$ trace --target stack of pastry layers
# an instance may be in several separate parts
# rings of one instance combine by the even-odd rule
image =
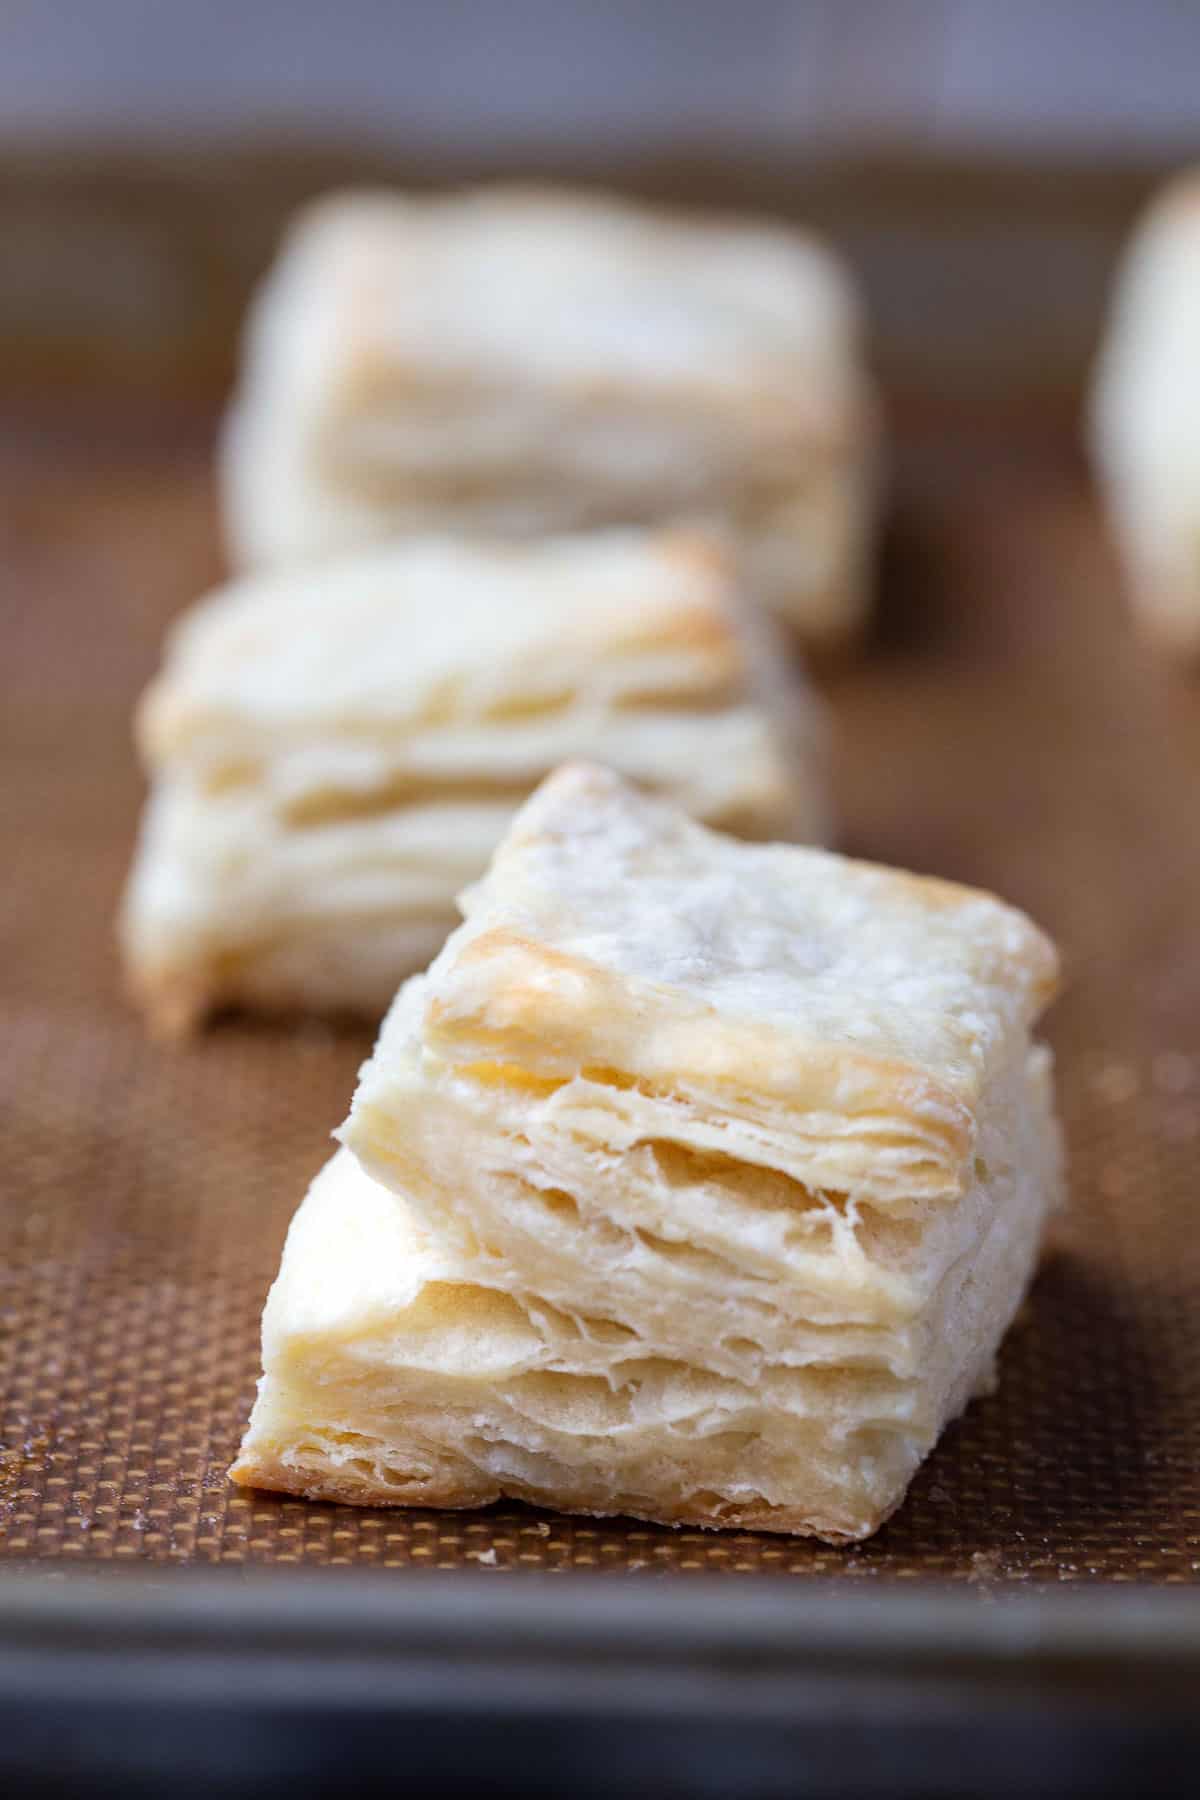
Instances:
[[[622,531],[500,546],[417,537],[309,568],[246,578],[198,607],[174,629],[164,669],[143,700],[138,731],[153,786],[121,923],[130,982],[156,1027],[177,1033],[223,1005],[360,1011],[379,1019],[404,975],[426,964],[454,924],[457,892],[482,873],[515,808],[564,756],[591,756],[672,797],[697,816],[750,835],[819,838],[825,827],[818,718],[806,689],[789,684],[785,720],[751,693],[751,664],[761,660],[761,624],[739,619],[735,576],[718,547],[693,533]]]
[[[560,770],[523,809],[436,963],[401,990],[359,1086],[340,1151],[317,1180],[295,1220],[264,1320],[264,1377],[234,1479],[330,1500],[471,1507],[506,1495],[582,1512],[859,1539],[885,1519],[946,1422],[991,1381],[996,1348],[1023,1294],[1060,1178],[1048,1059],[1030,1030],[1056,979],[1053,948],[1024,916],[986,895],[794,847],[735,844],[593,767]]]
[[[1157,200],[1136,232],[1119,271],[1095,381],[1092,416],[1093,451],[1138,618],[1165,649],[1200,657],[1200,171],[1179,177]]]
[[[242,384],[224,441],[223,484],[231,552],[244,567],[301,560],[416,528],[526,535],[588,526],[717,517],[740,532],[758,591],[814,645],[853,634],[864,609],[873,488],[874,405],[859,353],[856,305],[840,266],[804,233],[781,226],[695,221],[596,196],[499,188],[431,198],[371,193],[328,198],[299,219],[256,305],[247,338]]]

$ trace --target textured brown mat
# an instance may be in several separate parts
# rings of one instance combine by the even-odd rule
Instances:
[[[178,1052],[150,1046],[120,998],[110,930],[140,797],[128,740],[128,707],[154,663],[163,623],[215,573],[204,444],[115,449],[78,430],[60,441],[0,426],[0,587],[3,762],[0,1095],[5,1114],[0,1217],[0,1549],[13,1558],[790,1572],[872,1580],[936,1576],[996,1587],[1012,1581],[1195,1580],[1200,1576],[1200,808],[1200,688],[1168,674],[1131,640],[1080,475],[1036,445],[910,444],[905,542],[892,559],[879,644],[832,684],[839,717],[838,775],[848,849],[996,887],[1046,922],[1066,948],[1071,983],[1052,1020],[1073,1166],[1073,1211],[1003,1357],[1002,1386],[947,1435],[898,1516],[872,1544],[850,1552],[746,1534],[709,1535],[541,1517],[514,1507],[476,1515],[372,1512],[235,1494],[224,1477],[257,1376],[257,1317],[288,1219],[346,1106],[365,1037],[225,1025]]]

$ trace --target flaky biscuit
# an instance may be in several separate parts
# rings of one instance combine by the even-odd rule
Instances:
[[[123,934],[133,986],[155,1020],[176,1030],[222,1004],[382,1013],[402,976],[427,962],[455,922],[455,895],[481,873],[517,805],[565,755],[596,755],[703,817],[749,835],[823,836],[826,826],[820,713],[798,676],[781,696],[759,698],[741,625],[736,571],[716,544],[693,533],[627,531],[516,545],[412,539],[319,567],[243,579],[193,610],[173,631],[164,668],[139,707],[138,739],[154,785],[124,911]]]
[[[855,631],[865,607],[874,493],[874,402],[859,359],[857,307],[845,275],[824,248],[791,227],[667,215],[597,195],[497,187],[434,197],[377,193],[332,195],[299,218],[253,309],[237,398],[223,439],[222,484],[230,548],[243,567],[313,558],[406,530],[438,528],[520,536],[604,524],[716,516],[739,531],[761,593],[812,642],[831,643]]]
[[[377,1502],[471,1505],[506,1495],[580,1511],[815,1534],[839,1542],[870,1534],[895,1506],[946,1422],[991,1381],[997,1347],[1026,1287],[1062,1177],[1048,1053],[1031,1044],[1030,1028],[1053,989],[1057,961],[1048,940],[1021,914],[984,894],[791,847],[733,844],[593,767],[560,770],[520,813],[440,957],[398,995],[341,1135],[361,1167],[336,1157],[298,1217],[264,1323],[264,1379],[235,1477],[290,1491]]]

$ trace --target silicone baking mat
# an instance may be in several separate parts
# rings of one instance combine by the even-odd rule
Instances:
[[[830,677],[843,845],[857,853],[994,887],[1031,910],[1063,943],[1069,981],[1050,1020],[1071,1157],[1072,1207],[1003,1355],[1000,1388],[948,1431],[899,1514],[871,1543],[851,1551],[747,1533],[702,1534],[496,1508],[479,1514],[361,1510],[235,1492],[224,1476],[254,1392],[259,1314],[289,1218],[345,1110],[368,1035],[227,1021],[182,1049],[150,1044],[122,997],[111,929],[142,793],[129,742],[129,709],[155,663],[165,622],[218,573],[205,429],[133,433],[94,415],[35,432],[12,424],[0,437],[3,909],[0,1087],[5,1115],[0,1218],[0,1552],[24,1560],[563,1569],[754,1572],[881,1582],[933,1575],[995,1591],[1011,1583],[1200,1579],[1200,807],[1200,688],[1161,666],[1131,635],[1081,470],[1035,432],[997,441],[984,420],[901,440],[900,530],[886,560],[879,630],[861,658]]]

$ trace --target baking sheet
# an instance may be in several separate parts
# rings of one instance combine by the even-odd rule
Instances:
[[[507,1505],[476,1514],[361,1510],[236,1492],[224,1478],[258,1375],[257,1321],[289,1218],[345,1110],[368,1034],[228,1021],[178,1050],[151,1045],[122,996],[111,928],[142,794],[128,734],[130,705],[155,664],[163,627],[219,570],[209,483],[209,415],[98,443],[95,427],[11,425],[0,437],[0,581],[2,708],[4,1198],[0,1213],[0,1554],[22,1561],[241,1564],[784,1574],[865,1583],[934,1576],[992,1591],[1014,1583],[1195,1582],[1200,1575],[1200,1245],[1196,1224],[1200,1094],[1200,689],[1155,661],[1131,636],[1082,470],[1066,445],[1035,432],[994,432],[987,419],[898,430],[900,479],[878,633],[863,657],[825,680],[837,721],[835,766],[845,849],[997,888],[1049,926],[1065,948],[1068,987],[1050,1019],[1071,1156],[1071,1210],[1003,1355],[1000,1388],[949,1431],[895,1519],[869,1544],[849,1551],[743,1532],[711,1534],[561,1518]]]
[[[1068,986],[1049,1020],[1071,1157],[1071,1208],[1002,1359],[1000,1388],[949,1431],[895,1519],[868,1545],[846,1551],[756,1534],[679,1532],[497,1508],[478,1514],[368,1511],[238,1493],[224,1479],[258,1375],[257,1320],[289,1219],[345,1111],[370,1034],[228,1021],[180,1050],[150,1045],[122,997],[111,928],[142,799],[128,719],[170,618],[221,574],[210,484],[211,439],[247,291],[289,209],[308,192],[353,178],[425,180],[514,172],[388,164],[309,149],[279,156],[8,156],[0,173],[0,229],[17,275],[0,289],[0,1003],[0,1559],[16,1564],[262,1564],[452,1569],[775,1574],[877,1588],[931,1576],[987,1596],[1022,1584],[1195,1583],[1200,1576],[1200,1185],[1200,685],[1159,663],[1131,634],[1072,432],[1107,275],[1130,215],[1159,170],[839,162],[783,170],[728,156],[639,169],[561,169],[673,200],[776,210],[829,228],[865,281],[897,475],[876,635],[861,659],[822,677],[836,717],[835,773],[845,850],[989,886],[1029,908],[1063,944]]]

